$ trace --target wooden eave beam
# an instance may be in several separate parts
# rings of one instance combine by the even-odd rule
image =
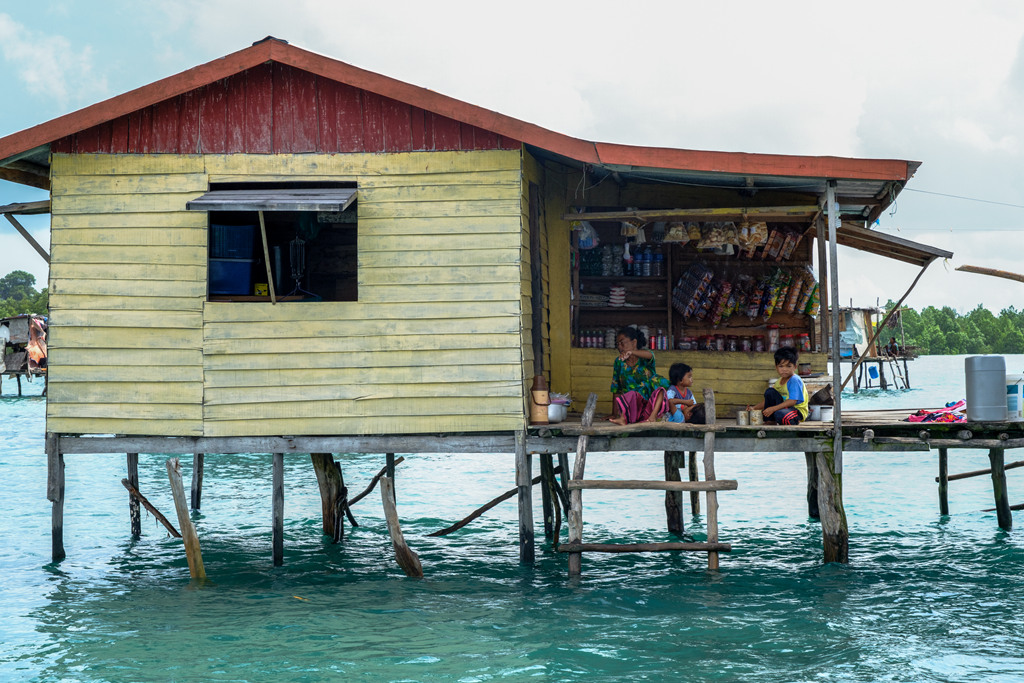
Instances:
[[[49,200],[41,201],[16,203],[0,206],[0,214],[34,215],[50,213],[51,208],[51,204]]]
[[[969,265],[963,265],[956,268],[957,271],[979,274],[1008,279],[1020,282],[1024,282],[1024,275],[1012,272],[988,268]]]
[[[857,369],[865,359],[869,351],[882,333],[886,324],[889,320],[900,308],[902,304],[913,290],[927,268],[936,259],[932,258],[924,262],[916,277],[903,295],[894,306],[876,326],[874,332],[865,346],[865,351],[857,359],[853,364],[850,372],[840,386],[839,391],[841,393],[843,389],[854,375]]]
[[[50,185],[49,177],[35,174],[24,171],[11,168],[0,167],[0,180],[5,180],[41,189],[50,190]]]
[[[4,218],[10,223],[37,252],[44,260],[48,265],[50,262],[50,256],[46,251],[31,235],[26,228],[17,221],[11,213],[3,213]]]
[[[819,209],[815,204],[806,206],[727,208],[693,209],[669,209],[575,213],[571,212],[563,214],[562,219],[570,221],[580,220],[597,221],[621,221],[633,219],[646,221],[669,220],[740,220],[745,218],[749,220],[767,220],[775,222],[804,222],[812,220]]]

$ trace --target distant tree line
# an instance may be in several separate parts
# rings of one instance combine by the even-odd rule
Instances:
[[[41,292],[35,289],[36,279],[32,274],[16,269],[0,279],[0,317],[10,317],[30,313],[42,315],[47,315],[48,309],[48,291],[45,287]]]
[[[949,306],[938,308],[930,305],[919,312],[911,308],[903,307],[900,312],[907,345],[916,347],[921,355],[972,354],[1024,354],[1024,311],[1019,311],[1014,307],[1003,309],[997,317],[989,310],[980,305],[963,316]],[[900,342],[900,330],[898,322],[895,327],[884,330],[879,336],[879,343],[884,344],[893,336]],[[896,304],[890,300],[885,307],[887,312]],[[893,321],[899,320],[894,316]]]

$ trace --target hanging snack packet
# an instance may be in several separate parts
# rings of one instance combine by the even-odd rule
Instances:
[[[762,300],[762,304],[760,312],[763,319],[767,321],[775,311],[784,290],[788,288],[789,284],[789,274],[779,267],[773,275],[766,295]]]
[[[797,272],[794,277],[787,296],[783,310],[788,314],[794,313],[802,291],[806,284],[806,280],[805,273]]]
[[[750,240],[752,248],[756,248],[760,246],[764,246],[768,241],[769,233],[767,224],[763,222],[758,222],[750,224]]]
[[[737,239],[737,243],[741,250],[745,250],[749,248],[750,244],[750,235],[749,224],[747,221],[743,221],[736,227]]]
[[[701,229],[701,238],[696,246],[699,251],[712,251],[724,247],[725,243],[725,233],[721,223],[704,223]]]
[[[802,232],[792,232],[788,235],[777,260],[790,260],[796,248],[804,237]]]
[[[768,243],[762,256],[764,260],[772,259],[776,259],[786,239],[788,231],[781,229],[776,229]]]
[[[685,244],[689,242],[689,237],[685,223],[679,222],[671,222],[666,225],[666,230],[664,240],[666,242],[674,242],[682,244]]]
[[[712,324],[716,327],[721,324],[726,307],[732,291],[732,284],[727,281],[722,281],[713,309],[711,320]]]
[[[803,290],[795,308],[795,312],[801,313],[805,313],[811,299],[818,287],[817,283],[811,278]]]
[[[820,306],[818,285],[815,284],[806,308],[804,311],[807,315],[813,316],[817,315]]]
[[[778,253],[775,257],[775,261],[782,261],[788,247],[790,254],[795,246],[797,238],[796,234],[788,230],[783,240]]]
[[[760,279],[749,294],[746,312],[747,318],[754,319],[759,315],[761,309],[761,305],[766,293],[770,288],[770,277],[766,276]]]
[[[731,313],[737,314],[746,313],[746,308],[750,295],[755,283],[751,276],[745,274],[737,276],[735,283],[735,304]]]
[[[761,260],[766,260],[769,256],[771,246],[777,237],[780,231],[777,229],[769,229],[769,233],[768,238],[760,254]]]

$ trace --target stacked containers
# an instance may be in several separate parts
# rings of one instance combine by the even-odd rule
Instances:
[[[255,225],[224,225],[212,224],[210,230],[209,289],[210,294],[235,295],[247,295],[253,293],[253,255],[255,232]]]

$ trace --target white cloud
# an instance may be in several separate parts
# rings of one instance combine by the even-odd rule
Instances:
[[[88,46],[76,51],[68,40],[62,36],[45,34],[28,28],[16,22],[8,14],[0,14],[0,45],[4,59],[15,71],[29,92],[51,98],[62,107],[92,100],[107,90],[106,80],[95,74],[93,67],[93,50]]]

